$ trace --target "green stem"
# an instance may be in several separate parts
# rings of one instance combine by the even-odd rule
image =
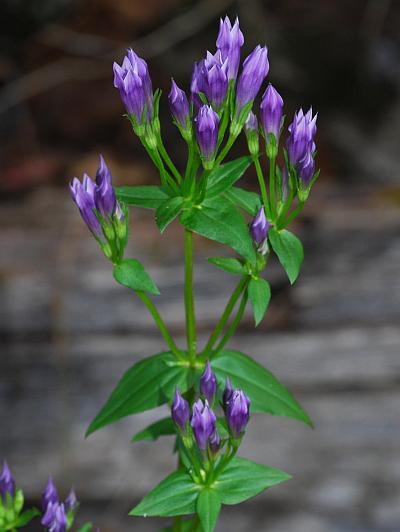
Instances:
[[[148,296],[145,292],[140,291],[136,291],[136,293],[148,309],[159,329],[162,335],[168,346],[174,355],[180,360],[184,360],[183,356],[179,349],[176,345],[165,324],[153,302]]]
[[[304,207],[305,203],[304,202],[300,202],[297,206],[291,213],[287,219],[285,220],[284,225],[285,227],[289,225],[302,211]]]
[[[214,351],[218,352],[222,349],[234,334],[241,320],[247,303],[248,297],[247,290],[243,295],[238,311],[234,319],[223,337]],[[246,286],[247,288],[247,283]]]
[[[195,516],[194,516],[191,528],[190,527],[190,532],[196,532],[200,523],[199,518],[197,515]]]
[[[219,321],[211,335],[202,353],[202,359],[206,359],[208,354],[210,353],[215,343],[220,335],[228,320],[233,310],[247,283],[247,275],[244,275],[239,282],[236,287],[229,300]]]
[[[269,177],[270,199],[270,212],[273,218],[273,221],[275,221],[276,215],[276,208],[275,185],[275,157],[271,157],[269,160]]]
[[[224,147],[215,161],[214,167],[217,167],[224,159],[233,145],[237,137],[237,136],[231,134],[228,139],[227,142]]]
[[[182,530],[182,516],[176,516],[174,519],[172,528],[173,532],[181,532]]]
[[[196,334],[195,315],[194,304],[193,281],[193,233],[185,228],[185,302],[186,324],[187,345],[188,349],[189,358],[191,362],[194,362],[196,357]]]
[[[264,176],[260,162],[258,157],[254,157],[253,159],[256,171],[263,203],[266,213],[267,218],[270,218],[270,213],[268,197]]]
[[[159,135],[157,141],[158,139],[158,148],[160,152],[162,157],[166,163],[172,173],[176,179],[178,183],[181,183],[182,179],[181,175],[172,161],[164,145],[162,140],[161,135]]]

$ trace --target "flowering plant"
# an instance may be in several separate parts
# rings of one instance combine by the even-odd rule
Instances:
[[[189,98],[173,79],[168,99],[173,120],[187,146],[187,164],[183,171],[178,170],[164,146],[159,118],[160,90],[154,92],[147,63],[130,49],[121,64],[114,63],[114,81],[126,110],[126,116],[160,175],[160,185],[113,187],[110,169],[101,156],[95,181],[85,174],[82,182],[75,177],[70,186],[72,196],[84,220],[106,256],[112,263],[115,280],[133,291],[146,305],[165,341],[167,350],[136,363],[125,373],[105,404],[89,426],[87,435],[122,418],[166,404],[171,404],[171,417],[159,420],[135,436],[133,441],[153,440],[168,434],[175,435],[179,467],[150,492],[130,513],[135,516],[174,516],[173,530],[213,532],[222,505],[237,504],[290,477],[286,473],[237,456],[250,414],[257,412],[290,417],[311,425],[311,419],[286,388],[268,371],[247,355],[226,347],[240,322],[249,300],[257,327],[267,310],[271,294],[270,286],[263,274],[271,254],[276,254],[292,285],[298,276],[303,259],[303,249],[300,240],[286,228],[301,211],[318,176],[315,170],[315,148],[316,118],[311,111],[297,110],[285,136],[285,145],[281,141],[284,128],[283,99],[270,83],[263,94],[258,118],[252,109],[269,70],[268,47],[257,46],[245,60],[239,74],[241,49],[245,41],[237,19],[233,25],[227,16],[220,24],[216,50],[194,65]],[[128,209],[135,206],[155,210],[155,221],[162,234],[175,218],[183,226],[185,246],[185,269],[184,292],[187,346],[183,348],[175,343],[151,296],[158,296],[159,289],[140,262],[124,255],[128,234]],[[236,253],[236,257],[212,257],[208,262],[240,279],[205,346],[199,349],[197,344],[193,284],[193,233],[228,246]],[[235,185],[252,163],[255,167],[260,193],[251,192]],[[226,163],[227,154],[243,130],[246,136],[249,154]],[[262,165],[264,154],[268,160],[266,177]]]

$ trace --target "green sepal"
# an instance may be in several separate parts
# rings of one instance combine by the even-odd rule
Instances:
[[[200,486],[194,482],[188,473],[181,470],[178,470],[168,476],[146,495],[138,505],[130,511],[129,515],[136,516],[163,516],[167,517],[191,514],[196,511],[196,501],[200,490]]]
[[[138,433],[132,438],[131,442],[148,441],[156,441],[159,437],[163,436],[172,435],[176,435],[176,428],[174,423],[171,417],[169,416],[158,421],[150,425]]]
[[[233,187],[223,194],[223,196],[235,205],[239,206],[241,208],[254,217],[257,214],[261,206],[261,199],[259,195],[255,192],[247,191],[238,187]]]
[[[159,229],[162,234],[166,228],[179,214],[181,212],[184,200],[182,196],[174,196],[176,197],[169,198],[158,207],[156,213],[156,222]]]
[[[170,197],[160,186],[122,186],[120,187],[115,187],[115,191],[117,196],[117,199],[129,205],[133,205],[150,209],[156,209]]]
[[[139,261],[135,259],[126,259],[114,266],[113,274],[116,281],[122,285],[132,289],[132,290],[146,292],[156,295],[160,295],[159,289]]]
[[[213,257],[207,259],[209,263],[213,264],[220,269],[232,274],[237,274],[242,275],[247,273],[246,267],[239,260],[234,258],[217,257]]]
[[[140,361],[132,366],[123,376],[105,404],[87,429],[86,436],[105,426],[113,423],[127,416],[146,411],[166,403],[170,400],[177,385],[183,394],[188,389],[193,379],[192,370],[187,366],[176,360],[175,356],[169,352],[163,352]]]
[[[219,492],[213,488],[204,487],[199,494],[196,503],[196,512],[198,515],[204,532],[213,532],[221,509],[221,500]]]
[[[258,277],[259,278],[252,278],[249,283],[248,288],[248,293],[249,299],[253,308],[253,312],[255,320],[255,324],[257,327],[262,320],[268,307],[271,296],[271,291],[270,286],[268,282],[262,278]]]
[[[230,378],[233,388],[238,388],[243,390],[249,397],[251,401],[250,411],[253,413],[258,412],[287,417],[301,421],[312,427],[312,422],[310,418],[291,394],[276,378],[273,374],[248,356],[238,351],[230,350],[225,349],[215,354],[211,359],[211,365],[217,377],[221,384],[225,382],[227,376]]]
[[[302,263],[304,259],[304,250],[301,241],[292,233],[284,229],[279,231],[274,228],[270,228],[268,232],[268,237],[272,247],[284,269],[292,285],[295,282],[299,274]]]
[[[220,166],[211,172],[208,178],[207,183],[206,197],[211,198],[217,196],[225,191],[230,189],[234,184],[237,181],[241,178],[250,165],[252,160],[248,155],[229,162]]]

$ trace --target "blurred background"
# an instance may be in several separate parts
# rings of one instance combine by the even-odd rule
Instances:
[[[131,436],[161,414],[154,411],[129,418],[84,439],[84,431],[124,371],[140,358],[158,352],[164,345],[139,301],[112,280],[111,269],[77,213],[67,191],[68,180],[86,170],[93,176],[102,151],[118,184],[157,183],[157,176],[125,119],[117,90],[113,88],[112,61],[120,60],[129,45],[148,60],[154,86],[162,88],[162,125],[167,145],[179,166],[185,161],[184,145],[170,122],[166,99],[171,76],[188,89],[193,62],[215,47],[219,16],[238,14],[246,38],[244,54],[260,42],[269,45],[270,80],[282,94],[289,118],[296,107],[312,105],[319,112],[317,140],[321,176],[304,212],[293,228],[305,243],[305,264],[297,284],[291,289],[279,265],[272,261],[267,273],[274,292],[267,320],[255,331],[249,312],[231,345],[255,357],[279,377],[299,399],[315,421],[315,431],[287,419],[254,415],[242,451],[245,456],[290,472],[295,479],[237,507],[225,507],[217,530],[287,532],[398,532],[400,528],[400,114],[400,3],[394,0],[286,0],[29,0],[0,0],[0,32],[0,460],[5,457],[30,503],[37,503],[50,473],[63,496],[73,483],[82,503],[78,523],[91,519],[104,531],[152,531],[165,521],[127,518],[127,511],[175,465],[169,437],[158,443],[130,443]],[[184,339],[182,296],[182,241],[180,228],[175,222],[161,240],[150,211],[132,210],[129,255],[142,260],[161,288],[160,309],[179,341]],[[203,341],[225,304],[234,280],[205,262],[205,257],[220,254],[222,248],[197,238],[196,273],[197,309],[200,337]],[[255,176],[249,170],[244,185],[255,190]],[[246,149],[242,140],[232,153]]]

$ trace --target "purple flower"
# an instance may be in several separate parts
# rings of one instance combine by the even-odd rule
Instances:
[[[227,377],[226,380],[225,388],[223,394],[223,408],[225,412],[226,410],[226,408],[229,401],[232,395],[233,391],[233,389],[229,377]]]
[[[200,379],[200,393],[210,402],[208,403],[213,403],[217,389],[217,381],[215,376],[211,368],[209,361],[207,360],[206,364],[205,369]]]
[[[250,111],[246,120],[245,125],[245,129],[246,133],[248,133],[254,131],[258,131],[258,121],[256,115],[251,111]]]
[[[270,224],[267,219],[265,215],[264,208],[262,205],[256,216],[253,220],[250,226],[250,233],[253,240],[258,246],[262,244],[266,238],[270,227]]]
[[[314,175],[315,171],[315,164],[314,159],[311,152],[309,150],[305,155],[299,162],[297,166],[298,168],[298,176],[301,181],[302,188],[307,188],[309,185]]]
[[[258,125],[258,121],[256,115],[251,111],[250,111],[246,120],[244,127],[248,146],[250,154],[254,156],[254,157],[258,156],[259,150],[259,142]]]
[[[239,26],[239,20],[236,18],[233,28],[227,15],[224,20],[220,19],[220,28],[216,43],[217,47],[221,53],[223,62],[227,61],[227,76],[228,80],[235,80],[237,76],[240,60],[240,49],[244,43],[244,38]]]
[[[277,143],[279,136],[282,118],[283,100],[279,94],[271,84],[269,84],[262,98],[262,101],[260,106],[261,114],[261,120],[266,140],[269,143],[268,136],[271,132],[273,134]]]
[[[197,444],[200,450],[205,450],[207,446],[210,436],[214,433],[216,425],[216,417],[211,409],[207,400],[203,403],[199,398],[193,405],[191,424]]]
[[[312,107],[304,116],[303,110],[301,109],[295,113],[293,121],[288,127],[289,135],[287,142],[287,147],[290,163],[294,166],[302,159],[304,158],[307,152],[313,153],[315,150],[315,146],[314,139],[316,131],[316,125],[317,115],[312,116]]]
[[[128,114],[133,114],[139,124],[141,124],[144,110],[146,109],[145,120],[150,121],[153,115],[153,96],[152,85],[148,69],[147,63],[141,58],[130,48],[124,58],[121,66],[114,62],[113,68],[114,74],[114,86],[119,89],[120,95]]]
[[[170,106],[171,112],[175,120],[181,127],[185,129],[188,127],[189,115],[189,105],[187,97],[184,91],[178,87],[174,80],[175,79],[171,79],[171,90],[168,97]]]
[[[80,182],[78,178],[75,177],[70,185],[70,189],[71,195],[78,208],[83,219],[90,230],[98,239],[102,239],[102,232],[100,223],[95,214],[95,193],[96,185],[87,174],[84,174],[83,183]]]
[[[42,494],[42,508],[44,512],[46,512],[48,505],[51,504],[57,503],[60,501],[59,500],[56,488],[54,485],[51,477],[49,477],[46,487],[43,493]]]
[[[243,69],[239,78],[236,97],[237,105],[237,113],[250,101],[254,100],[269,70],[268,51],[266,46],[262,47],[259,44],[245,60],[243,64]]]
[[[173,404],[172,403],[171,415],[174,422],[182,432],[186,433],[187,426],[190,416],[190,412],[188,402],[182,397],[178,388],[176,388]]]
[[[249,414],[250,400],[242,390],[234,390],[227,404],[226,411],[226,417],[229,428],[234,438],[239,438],[244,431],[249,420]]]
[[[41,524],[50,532],[66,532],[67,528],[67,518],[65,510],[64,505],[57,502],[52,503],[50,502],[42,519]]]
[[[66,512],[73,510],[77,507],[78,503],[78,502],[75,491],[72,487],[65,501],[65,508]]]
[[[196,131],[197,139],[201,154],[205,160],[210,161],[214,159],[218,136],[218,130],[219,118],[217,113],[213,110],[211,106],[203,105],[200,109],[196,119]]]
[[[7,493],[13,498],[15,494],[15,488],[16,488],[14,479],[6,461],[4,461],[2,470],[0,476],[0,499],[2,498],[5,502]]]
[[[227,60],[223,61],[222,59],[221,52],[218,50],[215,55],[208,52],[206,58],[197,64],[194,69],[191,87],[191,91],[195,94],[204,93],[207,98],[209,103],[213,105],[217,110],[220,107],[224,100],[228,89],[227,66],[228,66]]]
[[[219,450],[221,446],[221,439],[218,433],[217,429],[215,429],[215,430],[209,439],[209,443],[210,449],[213,454],[216,454]]]
[[[111,173],[102,155],[100,153],[100,161],[96,176],[96,181],[97,187],[95,193],[95,200],[96,208],[105,219],[109,218],[114,214],[116,207],[116,198],[112,184],[112,178]]]

